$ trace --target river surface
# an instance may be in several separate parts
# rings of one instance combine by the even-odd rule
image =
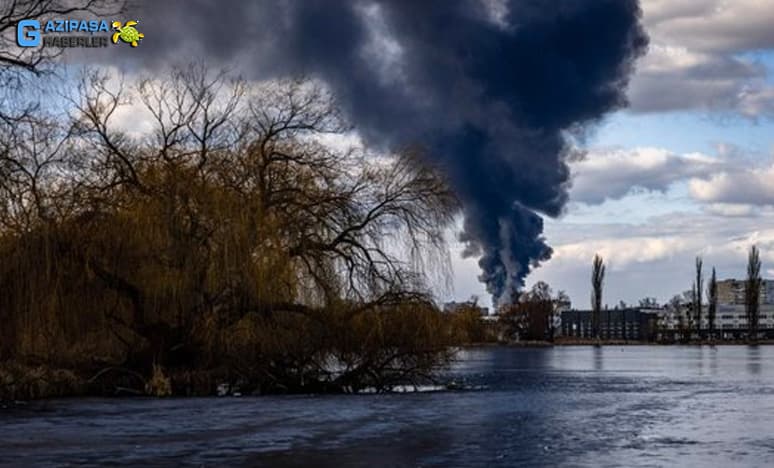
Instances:
[[[717,347],[638,346],[593,348],[583,346],[547,348],[487,348],[464,351],[449,376],[478,390],[346,396],[237,397],[188,399],[71,399],[46,401],[0,410],[0,466],[72,466],[109,464],[115,466],[265,466],[269,467],[494,466],[694,466],[698,467],[774,466],[774,347],[721,346]]]

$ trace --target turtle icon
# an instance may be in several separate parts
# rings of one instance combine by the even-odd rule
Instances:
[[[112,36],[112,42],[117,44],[119,38],[124,42],[131,44],[132,47],[137,47],[139,42],[144,36],[144,34],[139,32],[134,26],[138,24],[138,21],[129,21],[122,25],[122,23],[118,21],[114,21],[111,26],[115,31]]]

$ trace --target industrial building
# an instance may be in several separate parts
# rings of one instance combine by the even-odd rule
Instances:
[[[605,309],[600,312],[600,325],[599,336],[604,339],[646,341],[655,341],[659,317],[657,311],[661,309],[639,308],[624,308],[622,309]],[[561,313],[561,323],[560,328],[562,337],[594,338],[594,334],[592,322],[592,310],[569,310]]]

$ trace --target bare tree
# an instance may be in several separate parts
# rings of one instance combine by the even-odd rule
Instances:
[[[761,282],[760,272],[761,268],[760,254],[757,247],[754,244],[750,249],[748,256],[747,274],[747,278],[745,290],[745,306],[748,325],[748,338],[754,341],[757,340],[758,334],[759,306]]]
[[[594,337],[599,341],[600,335],[600,318],[602,303],[603,286],[605,273],[605,266],[602,257],[598,254],[593,258],[591,279],[592,289],[591,297],[592,317],[592,325]]]
[[[551,287],[545,281],[538,281],[533,286],[529,292],[522,294],[520,300],[524,302],[530,302],[541,303],[541,307],[538,314],[545,322],[545,332],[543,338],[547,338],[551,343],[554,339],[555,331],[554,321],[555,317],[555,308],[556,304]],[[531,320],[538,320],[534,316]]]
[[[668,302],[667,307],[670,314],[668,321],[664,323],[664,330],[672,330],[668,338],[670,342],[676,339],[675,329],[678,337],[683,333],[682,325],[684,322],[683,315],[683,311],[685,307],[685,299],[683,295],[677,294],[672,297]]]
[[[708,331],[710,340],[714,338],[714,331],[717,309],[717,303],[718,299],[717,294],[717,284],[715,268],[713,266],[712,272],[707,291],[708,307]]]
[[[61,54],[61,49],[40,47],[19,47],[16,43],[16,27],[21,20],[27,19],[43,21],[49,19],[59,17],[77,17],[81,15],[105,16],[118,13],[124,8],[124,2],[120,0],[14,0],[0,3],[0,76],[3,84],[8,85],[9,71],[18,70],[39,74],[43,71],[41,67],[53,58]]]
[[[57,182],[62,168],[77,170],[77,163],[71,152],[71,128],[61,122],[68,120],[65,116],[53,114],[52,110],[41,106],[39,91],[50,83],[36,79],[54,73],[56,59],[64,49],[53,47],[22,47],[17,44],[17,26],[21,20],[36,20],[42,23],[53,18],[97,17],[118,13],[124,9],[124,0],[13,0],[0,3],[0,227],[18,232],[30,227],[36,217],[52,220],[55,210],[67,209],[63,204],[74,197],[65,197],[61,190],[66,188]]]
[[[685,341],[690,341],[691,337],[695,331],[696,311],[696,306],[699,300],[698,298],[699,292],[696,288],[696,283],[692,283],[691,286],[690,296],[690,300],[688,303],[688,312],[686,315],[687,320],[685,324],[687,331],[684,337]]]
[[[125,0],[7,0],[0,3],[0,124],[11,125],[28,118],[34,117],[40,110],[39,96],[33,90],[47,87],[44,83],[35,79],[45,75],[52,75],[57,68],[52,65],[64,49],[53,47],[20,47],[17,43],[17,27],[20,21],[26,19],[43,21],[54,18],[96,17],[115,14],[123,10]]]
[[[696,291],[694,296],[695,300],[694,309],[694,315],[696,331],[698,337],[701,338],[701,324],[703,304],[702,303],[704,287],[704,279],[702,270],[703,266],[703,262],[701,257],[697,255],[695,262],[696,275],[695,278],[695,289]]]
[[[206,71],[196,67],[177,71],[168,82],[142,81],[137,91],[157,126],[151,146],[134,148],[122,133],[110,129],[110,120],[116,108],[122,105],[122,89],[110,91],[102,78],[95,79],[79,108],[86,133],[104,156],[103,165],[116,169],[110,184],[122,184],[144,194],[165,196],[173,206],[181,188],[166,183],[158,188],[142,177],[143,167],[153,160],[172,170],[188,166],[202,183],[212,178],[239,188],[244,206],[255,205],[256,217],[251,223],[271,222],[279,239],[252,239],[281,246],[310,288],[304,288],[307,298],[296,298],[311,304],[323,305],[341,296],[360,301],[416,286],[419,278],[389,244],[403,242],[403,249],[416,263],[427,253],[444,249],[443,227],[449,224],[457,203],[438,173],[422,165],[416,150],[403,151],[391,159],[379,161],[355,150],[335,151],[321,143],[316,136],[345,132],[348,128],[330,95],[316,83],[294,80],[264,85],[260,89],[246,90],[241,82],[228,83],[223,75],[207,76]]]

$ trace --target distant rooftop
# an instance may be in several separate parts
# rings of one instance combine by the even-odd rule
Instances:
[[[459,302],[453,301],[451,302],[444,303],[443,308],[443,312],[447,313],[451,313],[456,312],[464,308],[473,308],[477,309],[480,315],[485,316],[489,315],[489,308],[479,306],[476,302],[472,301],[467,301]]]

